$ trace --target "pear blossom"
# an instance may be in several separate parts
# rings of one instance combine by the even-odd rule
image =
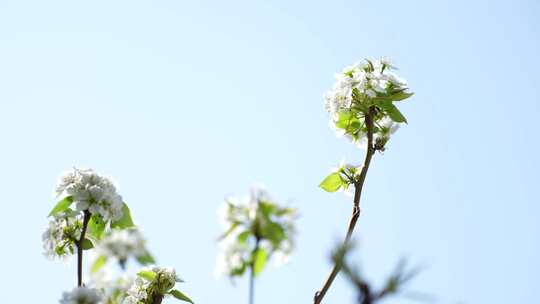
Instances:
[[[58,214],[51,218],[45,231],[42,235],[42,239],[44,252],[43,252],[45,256],[51,259],[59,258],[65,260],[75,252],[76,244],[82,231],[82,220],[72,212],[68,211],[63,213]]]
[[[157,297],[158,298],[162,298],[166,295],[176,293],[181,293],[177,290],[172,290],[177,282],[182,282],[182,280],[177,277],[175,269],[170,267],[164,267],[156,266],[152,267],[144,267],[138,275],[145,278],[137,277],[127,292],[127,297],[123,300],[122,304],[143,304],[148,303]],[[151,278],[140,274],[146,274],[151,273],[153,274]],[[184,294],[184,300],[187,298]]]
[[[119,230],[113,229],[101,240],[97,249],[101,254],[108,258],[114,258],[124,263],[129,257],[137,257],[146,254],[145,243],[146,242],[139,230],[135,229],[129,229]]]
[[[102,296],[98,290],[85,287],[78,287],[69,292],[64,292],[59,302],[61,304],[97,304],[102,302]]]
[[[147,290],[150,284],[151,283],[140,278],[136,278],[132,285],[128,290],[127,293],[127,297],[123,300],[123,304],[135,304],[146,303],[146,300],[148,296]]]
[[[335,82],[332,88],[324,94],[325,108],[330,115],[330,127],[335,130],[338,137],[344,136],[357,146],[365,148],[367,143],[367,127],[364,122],[364,118],[369,109],[375,109],[371,113],[374,124],[385,124],[389,116],[396,122],[403,122],[407,121],[390,102],[408,98],[413,94],[408,92],[407,82],[395,73],[396,68],[386,57],[378,60],[368,60],[347,67],[335,75]],[[391,132],[383,132],[387,130],[376,127],[372,129],[375,142],[379,138],[379,143],[386,143],[396,128],[390,128]],[[385,150],[383,145],[380,150]]]
[[[73,168],[62,175],[57,184],[55,192],[57,196],[70,196],[72,197],[78,211],[82,211],[87,210],[91,213],[101,215],[105,221],[110,220],[117,220],[121,218],[123,214],[123,204],[122,197],[118,194],[113,181],[109,178],[100,175],[90,169],[83,169]]]

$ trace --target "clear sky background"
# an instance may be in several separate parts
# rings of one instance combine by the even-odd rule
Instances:
[[[410,121],[392,139],[384,155],[376,155],[368,176],[356,237],[360,246],[351,258],[364,266],[367,276],[380,284],[401,256],[409,257],[413,264],[427,266],[406,290],[433,294],[432,303],[540,303],[539,221],[540,149],[538,142],[540,43],[540,2],[534,1],[146,1],[0,1],[0,173],[2,217],[0,223],[3,303],[57,303],[62,291],[75,285],[75,263],[64,265],[43,258],[40,237],[47,222],[46,215],[55,202],[51,195],[59,173],[73,166],[91,167],[116,179],[160,264],[174,266],[187,283],[180,287],[198,303],[247,303],[247,281],[239,280],[236,285],[212,276],[217,248],[214,241],[220,231],[215,210],[227,194],[246,194],[252,182],[263,182],[276,197],[300,209],[298,248],[287,267],[267,270],[257,282],[257,304],[284,303],[309,303],[330,269],[328,254],[331,247],[343,237],[351,207],[350,199],[342,194],[328,194],[317,188],[319,182],[342,157],[360,164],[364,154],[328,128],[321,94],[333,84],[333,73],[364,57],[391,56],[416,95],[400,107]],[[327,303],[353,303],[353,288],[341,276],[327,296]],[[398,297],[384,303],[413,303]]]

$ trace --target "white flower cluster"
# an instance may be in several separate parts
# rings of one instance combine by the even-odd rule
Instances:
[[[174,287],[175,283],[180,280],[177,277],[175,269],[168,267],[155,266],[151,268],[143,268],[142,272],[154,272],[156,279],[153,281],[145,280],[141,278],[137,278],[127,292],[128,296],[124,299],[123,304],[136,304],[147,303],[148,297],[154,294],[164,295],[169,290]]]
[[[56,195],[59,196],[63,195],[72,196],[73,200],[76,205],[76,209],[80,211],[88,210],[93,214],[98,214],[102,216],[105,221],[110,220],[117,220],[121,218],[123,214],[122,210],[123,206],[122,197],[118,194],[115,186],[111,179],[102,176],[90,169],[80,169],[75,168],[63,174],[60,178],[56,188]]]
[[[102,300],[102,296],[98,290],[84,287],[78,287],[69,292],[64,292],[60,300],[59,304],[99,304]]]
[[[82,223],[81,219],[75,216],[70,211],[65,213],[62,213],[55,216],[50,220],[47,228],[42,235],[42,239],[44,252],[44,255],[50,259],[59,258],[66,260],[69,256],[73,254],[75,250],[75,242],[79,239],[82,229]]]
[[[168,286],[173,287],[178,279],[176,273],[175,269],[171,267],[167,267],[155,266],[152,269],[153,272],[156,273],[157,277],[165,283],[166,284],[163,284]]]
[[[144,280],[141,278],[136,278],[135,280],[127,292],[127,297],[124,299],[123,304],[135,304],[146,303],[146,300],[148,296],[148,294],[147,290],[150,284],[149,282]]]
[[[351,66],[347,67],[340,73],[335,74],[335,82],[332,89],[324,94],[325,103],[325,107],[330,115],[330,126],[335,129],[338,136],[345,136],[360,147],[365,148],[366,132],[365,128],[358,128],[352,133],[344,127],[339,125],[340,114],[351,111],[355,113],[362,112],[362,109],[355,109],[355,105],[360,101],[367,101],[387,97],[398,92],[405,92],[407,89],[407,82],[391,71],[396,69],[387,59],[383,58],[378,60],[368,60],[364,63],[357,63]],[[377,128],[374,133],[374,141],[378,140],[385,143],[389,137],[398,127],[396,123],[386,116],[378,117],[378,121],[375,121]],[[352,117],[346,122],[353,123],[353,120],[360,117]]]
[[[342,72],[335,74],[335,82],[332,89],[324,94],[326,108],[333,118],[341,110],[346,110],[350,109],[353,99],[353,90],[357,89],[359,93],[368,97],[373,98],[381,94],[386,94],[391,90],[395,91],[407,89],[407,82],[391,71],[396,69],[385,57],[379,60],[370,60],[363,63],[357,63],[351,66],[344,68]]]
[[[219,244],[220,250],[216,260],[215,276],[226,275],[232,277],[242,275],[249,265],[254,248],[255,238],[259,238],[259,246],[274,257],[275,266],[279,266],[287,262],[294,246],[295,226],[294,228],[295,209],[279,207],[270,196],[266,190],[260,187],[253,187],[249,196],[242,198],[228,198],[218,210],[219,221],[226,232]],[[278,229],[282,234],[278,233],[277,238],[268,238],[272,229]]]
[[[99,242],[98,250],[101,254],[109,258],[115,258],[120,261],[124,261],[131,257],[135,257],[140,256],[146,253],[145,244],[145,240],[139,230],[135,229],[129,229],[119,230],[113,229]]]

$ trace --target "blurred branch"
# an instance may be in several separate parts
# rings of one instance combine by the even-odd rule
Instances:
[[[419,266],[411,269],[407,269],[407,263],[405,259],[400,260],[392,273],[388,278],[383,288],[379,290],[377,290],[362,276],[358,266],[348,263],[346,259],[347,254],[352,250],[353,246],[349,244],[337,248],[332,255],[332,259],[335,265],[339,265],[348,280],[355,286],[358,296],[358,304],[373,304],[389,296],[397,294],[401,292],[404,285],[417,276],[421,269]]]

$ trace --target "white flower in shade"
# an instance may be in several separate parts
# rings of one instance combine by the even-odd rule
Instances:
[[[145,240],[139,230],[135,229],[114,230],[113,229],[101,240],[97,249],[103,255],[110,258],[115,258],[121,261],[125,261],[130,257],[137,257],[146,254],[145,245]]]
[[[124,299],[123,304],[135,304],[146,303],[146,299],[148,296],[148,290],[150,283],[140,278],[136,278],[132,285],[127,292],[127,297]]]
[[[45,256],[51,259],[59,258],[65,260],[75,252],[75,244],[80,237],[82,229],[82,222],[80,218],[75,216],[70,212],[62,213],[55,216],[50,220],[46,230],[42,235],[43,248]]]
[[[118,278],[112,268],[108,267],[105,267],[96,272],[90,272],[91,280],[89,285],[102,291],[103,293],[103,302],[107,304],[120,304],[124,299],[127,295],[127,292],[132,285],[136,278],[133,275],[126,273],[123,274]]]
[[[177,277],[175,269],[168,267],[163,267],[155,266],[151,268],[145,267],[140,271],[145,273],[152,272],[156,275],[151,281],[140,278],[135,279],[132,285],[127,292],[127,297],[124,299],[123,304],[141,304],[147,303],[150,297],[160,296],[162,297],[170,292],[177,282],[183,281]]]
[[[78,287],[69,292],[64,292],[60,300],[60,304],[97,304],[102,302],[102,296],[98,290],[85,287]]]
[[[399,129],[399,124],[398,124],[394,122],[389,118],[388,117],[384,117],[378,124],[379,124],[380,132],[379,132],[375,134],[375,138],[383,138],[387,139]]]
[[[89,169],[79,169],[75,168],[64,173],[60,178],[56,188],[56,195],[61,196],[63,195],[72,197],[78,211],[88,210],[93,214],[98,214],[102,216],[105,221],[110,220],[117,220],[121,218],[123,214],[122,210],[123,206],[122,197],[118,194],[115,186],[111,179],[100,175]]]
[[[154,266],[152,269],[153,272],[156,273],[157,277],[164,281],[166,286],[170,286],[171,289],[175,284],[177,279],[177,277],[176,272],[174,268],[170,267]]]
[[[220,244],[220,250],[217,256],[216,261],[216,266],[214,270],[214,276],[219,277],[223,275],[229,276],[230,275],[241,271],[245,266],[244,262],[249,258],[251,251],[249,247],[246,243],[242,243],[236,242],[236,238],[238,237],[238,233],[234,232],[230,236],[226,237]]]

